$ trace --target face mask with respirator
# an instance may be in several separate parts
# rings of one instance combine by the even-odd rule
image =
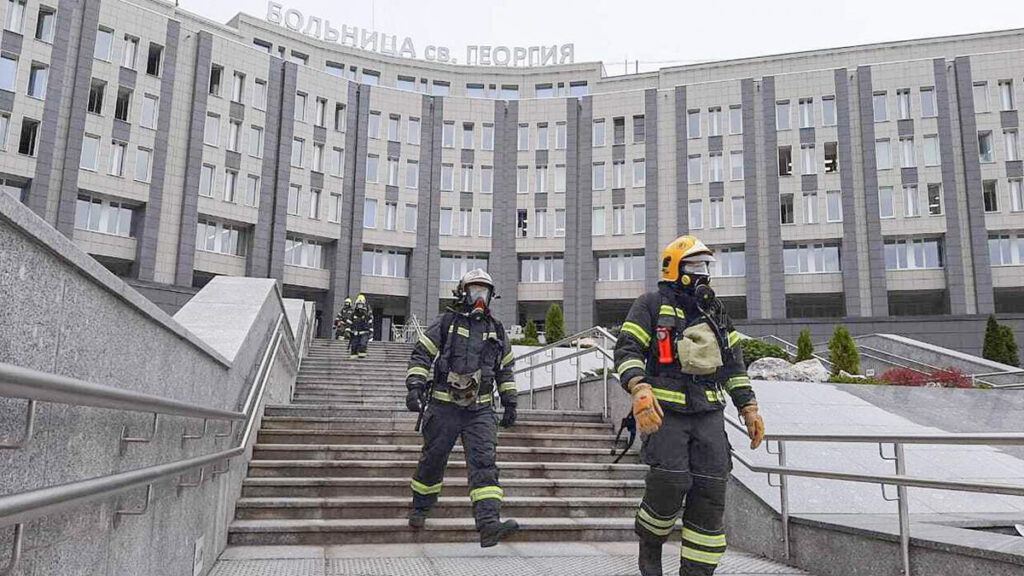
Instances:
[[[485,314],[487,309],[490,297],[490,288],[480,285],[471,285],[466,288],[467,300],[473,309],[472,312],[474,315],[481,316]]]

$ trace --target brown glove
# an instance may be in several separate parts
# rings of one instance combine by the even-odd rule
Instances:
[[[765,433],[765,427],[764,422],[758,411],[758,405],[755,403],[744,406],[741,410],[741,414],[751,440],[750,448],[755,449],[759,447],[763,440]]]
[[[655,432],[660,428],[664,414],[657,399],[654,395],[649,384],[639,383],[632,387],[631,393],[632,397],[632,407],[638,430],[641,434],[650,434]]]

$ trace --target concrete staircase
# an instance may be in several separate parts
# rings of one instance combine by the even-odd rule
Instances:
[[[415,532],[407,527],[406,516],[411,497],[409,482],[419,455],[422,438],[413,431],[416,416],[404,410],[404,381],[411,345],[394,343],[371,343],[367,359],[351,360],[342,341],[317,340],[302,365],[291,405],[268,406],[229,534],[231,545],[337,544],[476,541],[462,448],[457,443],[448,467],[444,490],[425,531]],[[627,455],[619,465],[612,465],[613,425],[603,422],[600,413],[520,409],[518,423],[511,431],[499,433],[498,461],[504,494],[503,517],[517,519],[523,528],[516,540],[545,541],[617,541],[633,539],[631,519],[643,490],[645,469],[634,454]]]

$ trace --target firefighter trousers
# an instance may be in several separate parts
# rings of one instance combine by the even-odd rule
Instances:
[[[370,332],[368,331],[353,332],[353,333],[350,339],[350,354],[354,356],[357,355],[362,357],[366,356],[367,349],[370,337]]]
[[[674,529],[678,516],[683,516],[680,576],[709,576],[714,573],[726,549],[724,518],[727,479],[731,468],[730,448],[725,429],[723,410],[683,413],[666,409],[662,426],[658,431],[643,438],[641,458],[650,468],[645,480],[646,489],[635,519],[635,531],[644,545],[660,547]]]
[[[469,495],[473,505],[477,531],[489,524],[499,522],[503,492],[499,485],[496,463],[497,428],[495,414],[490,405],[473,406],[462,408],[450,402],[435,400],[427,407],[422,425],[423,447],[411,484],[413,495],[412,506],[428,512],[436,503],[443,486],[443,480],[449,456],[457,439],[461,439],[464,450],[468,473]]]

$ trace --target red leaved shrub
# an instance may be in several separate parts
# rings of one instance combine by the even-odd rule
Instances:
[[[927,379],[931,382],[935,382],[940,383],[943,387],[958,388],[972,388],[973,386],[971,378],[965,375],[960,371],[955,368],[949,368],[936,370],[931,373]]]
[[[882,381],[891,385],[908,386],[923,386],[929,383],[938,383],[941,387],[954,388],[969,388],[973,387],[971,379],[956,368],[937,369],[928,374],[907,368],[894,368],[885,372],[881,377]]]

